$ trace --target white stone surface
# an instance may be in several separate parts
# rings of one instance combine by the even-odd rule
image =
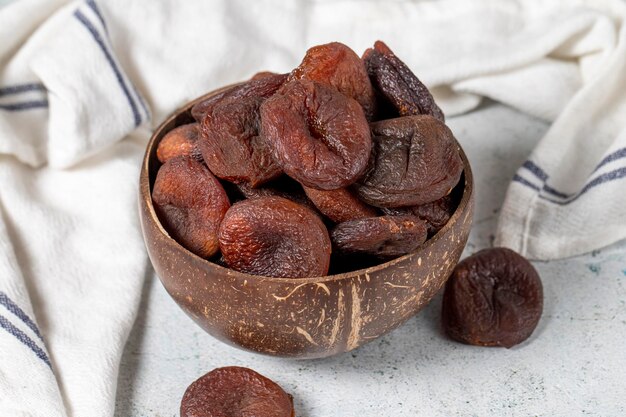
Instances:
[[[178,416],[180,400],[187,386],[197,378],[216,367],[235,365],[250,367],[273,379],[294,396],[297,417],[440,416],[626,416],[626,241],[591,254],[561,261],[535,264],[543,280],[545,297],[544,313],[537,329],[528,341],[512,349],[471,347],[447,340],[440,328],[440,294],[417,316],[395,331],[352,352],[326,359],[302,361],[265,357],[233,348],[212,338],[193,323],[169,297],[156,277],[148,276],[139,316],[123,355],[118,383],[117,417],[140,416]],[[488,103],[475,112],[448,120],[449,124],[469,156],[475,175],[477,192],[474,225],[465,254],[490,246],[498,212],[510,178],[545,131],[546,124],[494,103]]]

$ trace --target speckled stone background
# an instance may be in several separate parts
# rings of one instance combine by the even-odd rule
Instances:
[[[535,332],[528,341],[510,350],[466,346],[447,340],[440,328],[441,294],[419,315],[388,335],[349,353],[321,360],[296,361],[259,356],[230,347],[208,336],[185,315],[169,297],[155,276],[147,277],[139,316],[131,334],[122,359],[115,417],[160,416],[177,416],[180,400],[186,387],[197,378],[215,367],[237,365],[250,367],[275,380],[294,396],[297,417],[442,416],[626,416],[626,241],[590,254],[561,261],[535,264],[543,280],[545,296],[544,314]],[[509,180],[547,128],[547,124],[495,103],[485,103],[479,110],[463,116],[449,119],[449,124],[466,151],[474,169],[477,190],[475,221],[465,255],[491,245],[498,212]]]

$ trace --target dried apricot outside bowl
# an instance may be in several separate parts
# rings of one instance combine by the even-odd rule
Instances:
[[[339,274],[310,278],[274,278],[241,273],[221,266],[193,254],[171,238],[158,219],[152,202],[151,193],[160,164],[156,155],[157,146],[166,134],[176,127],[193,121],[190,110],[193,105],[225,89],[221,89],[194,100],[171,115],[154,133],[147,147],[140,173],[139,207],[143,236],[152,264],[164,287],[181,308],[208,333],[225,342],[251,351],[276,356],[298,358],[316,358],[329,356],[352,350],[395,329],[421,310],[444,284],[458,261],[468,238],[473,214],[473,181],[471,168],[463,151],[459,148],[465,171],[460,181],[460,203],[448,222],[440,231],[411,253],[372,267]]]

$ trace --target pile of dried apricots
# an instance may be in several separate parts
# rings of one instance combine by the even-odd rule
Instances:
[[[161,163],[151,195],[157,215],[172,237],[194,254],[235,270],[256,275],[293,278],[312,277],[367,266],[366,262],[382,262],[413,251],[447,224],[457,205],[463,165],[455,139],[431,94],[408,67],[380,40],[360,58],[348,46],[335,42],[310,48],[299,66],[287,74],[260,72],[250,80],[222,90],[197,103],[190,111],[196,122],[177,127],[166,134],[157,147],[157,157]],[[446,333],[453,339],[472,345],[512,347],[528,338],[539,321],[543,306],[543,292],[540,278],[531,264],[517,253],[502,247],[480,251],[457,265],[445,288],[442,309],[442,320]],[[181,402],[181,416],[245,415],[294,417],[293,398],[274,382],[248,368],[224,367],[207,373],[188,387]]]
[[[152,192],[153,203],[161,221],[172,237],[193,253],[238,271],[257,275],[294,278],[320,276],[366,266],[365,261],[378,263],[413,251],[447,223],[457,204],[452,192],[462,175],[463,165],[454,136],[445,124],[443,114],[428,90],[402,61],[380,40],[360,57],[347,46],[337,42],[316,46],[308,50],[300,65],[288,74],[258,73],[250,80],[222,90],[195,105],[190,111],[196,122],[180,126],[167,133],[157,148],[157,156],[161,163]]]

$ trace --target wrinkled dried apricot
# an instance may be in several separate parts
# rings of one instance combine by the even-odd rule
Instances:
[[[274,94],[287,79],[288,74],[274,74],[250,80],[230,87],[201,101],[193,106],[190,113],[197,122],[202,122],[205,116],[213,107],[222,102],[243,99],[248,97],[267,98]]]
[[[215,369],[201,377],[191,384],[184,393],[181,403],[180,412],[181,417],[291,417],[295,415],[291,398],[280,386],[271,380],[248,368],[231,366]]]
[[[325,275],[328,271],[331,249],[330,239],[326,227],[318,216],[309,209],[286,198],[270,196],[244,200],[233,205],[226,214],[220,226],[219,235],[220,248],[225,260],[229,267],[238,271],[264,276],[283,277],[309,277]]]
[[[319,190],[308,187],[303,187],[306,194],[320,212],[334,222],[339,223],[360,218],[369,217],[373,217],[377,215],[376,209],[360,201],[353,191],[348,188],[342,188],[334,190]]]
[[[246,184],[235,184],[235,187],[244,199],[250,199],[264,197],[273,196],[277,196],[285,198],[290,198],[289,194],[280,191],[266,184],[258,188],[254,188]]]
[[[240,84],[226,88],[222,91],[216,94],[213,94],[209,97],[199,102],[192,106],[190,112],[192,116],[196,121],[196,122],[201,123],[209,110],[222,101],[234,95],[239,91],[243,89],[242,85],[246,85],[252,81],[248,81],[247,83]]]
[[[367,172],[355,185],[355,189],[362,200],[371,205],[378,207],[397,207],[419,205],[438,200],[449,193],[459,180],[463,168],[457,145],[452,133],[448,127],[431,116],[409,116],[377,122],[371,124],[374,146],[373,159]]]
[[[316,207],[313,203],[307,196],[303,190],[303,186],[296,181],[285,175],[283,175],[276,179],[264,184],[260,187],[254,188],[246,184],[236,184],[235,186],[240,194],[247,199],[262,197],[273,196],[282,197],[290,200],[307,207],[316,212],[318,211]]]
[[[341,93],[356,100],[362,107],[368,120],[373,114],[375,102],[374,92],[367,71],[363,62],[355,52],[347,46],[338,42],[334,42],[326,44],[315,46],[308,50],[300,65],[291,72],[289,80],[298,79],[305,79],[315,81],[333,86]]]
[[[414,216],[406,215],[404,216],[383,216],[357,219],[338,224],[331,232],[331,239],[334,246],[340,253],[366,253],[383,257],[399,256],[413,251],[427,239],[427,228],[425,222]]]
[[[543,309],[543,291],[540,277],[530,262],[512,250],[504,248],[493,248],[483,250],[467,258],[457,265],[446,285],[443,298],[442,313],[444,329],[451,338],[464,343],[483,346],[501,346],[509,348],[524,341],[530,336],[537,325]]]
[[[306,186],[319,189],[335,189],[347,186],[355,182],[363,173],[369,160],[372,143],[369,128],[362,109],[356,101],[323,84],[306,80],[295,80],[286,84],[273,96],[265,101],[261,106],[261,119],[262,133],[272,148],[274,158],[287,174]]]
[[[376,90],[380,92],[385,99],[394,106],[400,116],[415,115],[423,114],[432,116],[443,122],[444,115],[427,88],[415,75],[391,50],[388,46],[381,41],[377,41],[373,48],[366,50],[363,57],[370,79]]]
[[[396,208],[383,208],[382,212],[388,215],[405,215],[407,214],[414,215],[425,221],[427,225],[429,235],[431,236],[437,233],[449,220],[456,208],[452,197],[450,194],[433,202],[416,206]]]
[[[199,133],[199,127],[198,123],[192,123],[177,127],[166,134],[159,143],[156,154],[159,161],[163,164],[168,160],[178,156],[190,156],[199,161],[203,160],[201,154],[196,145]]]
[[[279,166],[274,162],[271,151],[266,142],[259,134],[259,108],[263,100],[263,97],[247,97],[229,100],[224,100],[208,110],[202,122],[202,136],[198,142],[198,146],[206,163],[215,176],[236,183],[248,183],[251,187],[256,187],[279,176],[282,172]]]
[[[219,182],[202,163],[190,157],[180,156],[169,160],[161,166],[157,174],[152,194],[152,198],[156,212],[165,229],[183,246],[197,255],[206,258],[213,256],[219,249],[217,234],[219,225],[230,205],[227,195]]]

